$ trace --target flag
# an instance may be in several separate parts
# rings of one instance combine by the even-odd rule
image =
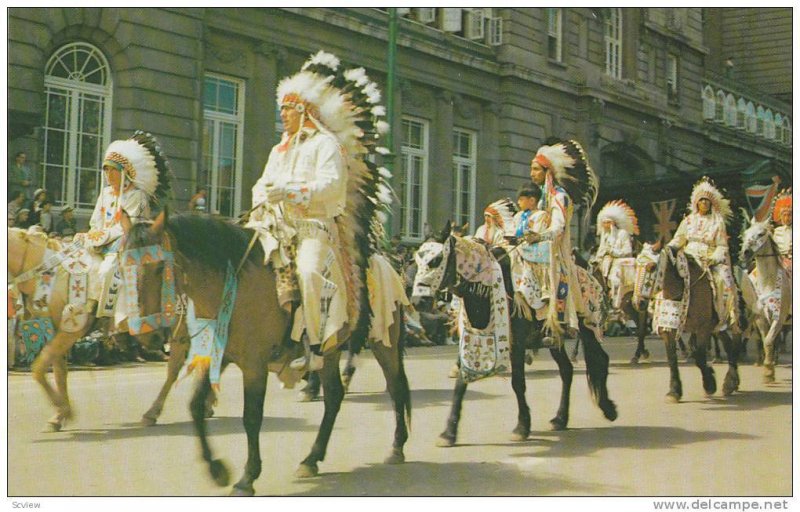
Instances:
[[[667,242],[672,239],[672,235],[677,226],[677,222],[672,219],[676,205],[676,199],[668,199],[670,200],[652,202],[651,205],[656,218],[656,223],[654,229],[660,240]]]
[[[781,180],[779,176],[773,176],[771,185],[752,185],[745,188],[745,193],[750,211],[754,216],[756,220],[760,222],[766,219],[770,213],[770,208],[777,192]]]

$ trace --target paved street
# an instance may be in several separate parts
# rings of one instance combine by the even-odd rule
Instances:
[[[780,496],[792,495],[792,354],[783,356],[774,386],[761,384],[761,369],[748,362],[741,366],[741,392],[730,398],[704,396],[697,368],[681,363],[685,400],[676,406],[664,403],[668,375],[661,341],[649,338],[653,362],[637,366],[628,364],[634,345],[632,338],[609,338],[605,343],[613,361],[609,387],[621,416],[610,424],[590,402],[582,363],[576,369],[569,431],[550,432],[548,422],[556,410],[559,387],[555,365],[543,351],[528,369],[528,399],[533,411],[533,432],[526,442],[508,441],[517,414],[509,378],[498,377],[473,384],[467,394],[457,447],[447,449],[434,446],[448,413],[453,381],[445,376],[456,354],[453,346],[410,349],[406,360],[413,401],[412,433],[406,447],[407,464],[390,467],[380,464],[390,449],[394,422],[380,369],[367,351],[341,410],[319,478],[296,480],[292,474],[312,444],[322,412],[322,402],[297,403],[297,390],[282,390],[270,376],[262,435],[263,475],[254,483],[258,495],[327,496],[474,496],[497,495],[536,496]],[[43,395],[27,373],[11,372],[8,379],[8,492],[10,496],[213,496],[226,494],[230,489],[215,487],[202,463],[187,409],[192,382],[182,381],[169,399],[159,425],[151,428],[139,427],[138,420],[156,394],[165,376],[165,363],[144,363],[71,372],[70,390],[77,418],[58,434],[39,433],[50,413]],[[216,417],[210,420],[211,444],[238,480],[246,457],[245,436],[241,423],[241,378],[236,367],[225,373]],[[727,366],[717,363],[717,379],[720,386]]]

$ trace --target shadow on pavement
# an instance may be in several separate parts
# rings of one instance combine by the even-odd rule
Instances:
[[[675,448],[685,445],[723,440],[752,440],[754,436],[732,432],[699,430],[695,431],[672,427],[646,426],[611,426],[607,428],[574,429],[558,432],[534,432],[525,443],[537,446],[541,446],[546,449],[512,455],[510,457],[561,457],[568,458],[585,456],[601,450],[622,448],[651,450],[656,449]]]
[[[348,473],[323,473],[320,478],[307,482],[316,484],[312,489],[287,496],[453,496],[465,497],[486,496],[526,496],[571,495],[612,495],[619,490],[602,486],[591,485],[570,479],[541,477],[529,472],[521,471],[516,467],[501,462],[469,463],[435,463],[411,461],[401,465],[388,465],[378,464],[360,468]]]

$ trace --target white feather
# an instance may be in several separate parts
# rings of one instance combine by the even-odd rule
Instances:
[[[376,152],[382,155],[387,155],[391,154],[391,151],[387,148],[383,146],[377,146],[375,149]]]
[[[386,114],[386,110],[384,106],[382,105],[375,105],[371,110],[371,112],[374,116],[379,117],[384,117]]]
[[[385,134],[389,132],[390,126],[387,122],[380,120],[382,121],[379,121],[375,124],[377,132],[381,134]]]
[[[378,170],[381,176],[387,179],[389,179],[393,176],[390,170],[384,167],[379,167]]]

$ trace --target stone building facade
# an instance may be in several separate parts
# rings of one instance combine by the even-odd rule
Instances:
[[[531,156],[549,135],[581,140],[602,180],[598,208],[608,199],[627,198],[639,214],[645,240],[669,235],[669,225],[679,221],[693,182],[705,173],[711,175],[744,207],[744,187],[780,178],[783,186],[790,184],[792,159],[791,60],[746,50],[772,44],[782,52],[791,51],[791,9],[613,8],[399,8],[391,165],[397,197],[389,231],[414,244],[449,218],[476,228],[484,206],[498,197],[512,196],[527,179]],[[309,54],[325,48],[349,63],[361,65],[385,90],[387,75],[388,9],[360,8],[10,8],[8,44],[9,154],[26,150],[41,183],[61,205],[71,204],[87,215],[99,186],[99,159],[107,142],[145,128],[160,139],[174,169],[175,208],[184,209],[198,186],[208,188],[212,212],[233,218],[250,207],[250,192],[281,129],[275,105],[276,82],[297,70]],[[748,30],[766,16],[771,19],[771,30]],[[580,226],[575,243],[588,232]]]

